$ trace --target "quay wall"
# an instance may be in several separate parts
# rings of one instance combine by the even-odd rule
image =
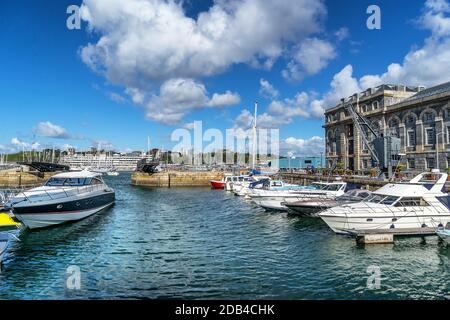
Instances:
[[[24,172],[18,171],[6,170],[4,171],[0,171],[0,187],[5,188],[12,187],[10,188],[21,187],[25,187],[39,185],[43,184],[47,180],[57,172],[49,172],[45,173],[37,172]]]
[[[136,186],[159,187],[201,187],[210,186],[210,180],[220,180],[224,177],[224,172],[175,172],[177,171],[171,172],[161,172],[150,174],[139,172],[132,173],[131,184]]]

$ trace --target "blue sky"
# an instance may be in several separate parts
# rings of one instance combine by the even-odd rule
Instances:
[[[347,0],[321,1],[312,0],[272,1],[189,1],[169,5],[163,0],[131,0],[122,5],[117,0],[83,1],[81,30],[68,30],[66,26],[67,8],[70,4],[82,5],[82,1],[26,1],[3,1],[0,12],[0,37],[2,45],[0,52],[0,104],[4,116],[0,133],[0,152],[12,152],[35,143],[36,149],[48,146],[86,148],[101,141],[103,146],[120,150],[142,150],[146,148],[147,136],[151,137],[152,146],[170,148],[174,143],[169,140],[171,132],[196,120],[202,120],[204,128],[244,129],[248,127],[255,99],[259,102],[262,126],[279,128],[282,145],[300,155],[315,155],[323,149],[321,112],[334,104],[338,96],[384,82],[401,82],[412,85],[431,85],[446,81],[448,43],[450,23],[448,2],[441,0],[417,1],[398,0],[382,1]],[[381,30],[368,30],[366,8],[374,3],[381,8]],[[168,12],[163,22],[170,27],[153,30],[156,19],[152,17],[152,11]],[[110,39],[107,45],[99,44],[102,37]],[[262,82],[269,86],[273,89],[264,91]],[[428,67],[426,73],[420,70],[421,65]],[[262,12],[261,19],[252,12]]]

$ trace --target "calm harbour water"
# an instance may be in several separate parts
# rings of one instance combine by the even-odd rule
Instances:
[[[336,235],[319,219],[304,219],[277,213],[268,213],[245,200],[229,193],[202,188],[150,189],[130,186],[130,174],[122,174],[118,177],[105,177],[108,184],[116,189],[116,205],[111,209],[82,221],[40,231],[26,232],[19,242],[13,243],[4,262],[4,269],[0,276],[0,299],[124,299],[147,298],[232,299],[439,299],[450,292],[450,249],[438,241],[437,237],[400,239],[393,245],[357,246],[353,239]],[[66,289],[67,268],[73,264],[81,269],[81,290]],[[378,290],[367,289],[368,266],[379,266],[381,271],[381,284]]]

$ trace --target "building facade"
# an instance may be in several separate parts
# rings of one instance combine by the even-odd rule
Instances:
[[[411,87],[399,85],[382,85],[341,100],[339,104],[325,111],[325,120],[326,162],[329,169],[337,164],[346,169],[358,172],[368,172],[372,166],[372,159],[366,147],[347,110],[347,106],[351,104],[365,117],[369,120],[378,132],[384,134],[388,132],[400,138],[401,144],[401,153],[405,154],[402,161],[409,171],[419,171],[437,168],[436,159],[438,157],[438,165],[441,170],[447,169],[450,165],[450,82],[426,89],[422,87]]]
[[[75,168],[82,168],[100,166],[113,167],[120,171],[135,171],[138,161],[148,156],[143,152],[138,151],[124,154],[125,153],[104,153],[88,151],[90,152],[77,152],[73,151],[62,154],[59,163]]]

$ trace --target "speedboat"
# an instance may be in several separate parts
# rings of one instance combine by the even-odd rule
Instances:
[[[441,240],[442,239],[446,244],[450,244],[450,222],[448,223],[447,223],[445,227],[439,227],[437,231],[437,234]]]
[[[79,172],[66,172],[55,175],[48,180],[43,186],[25,191],[18,194],[5,204],[5,208],[10,209],[14,216],[26,226],[31,229],[41,228],[56,225],[66,222],[79,220],[88,217],[105,209],[113,205],[115,201],[115,191],[106,185],[102,178],[100,173],[96,173],[87,171]]]
[[[271,180],[271,178],[267,176],[253,175],[247,180],[249,181],[245,181],[238,183],[233,183],[233,191],[236,196],[246,196],[250,193],[252,189],[256,189],[261,188],[263,187],[263,183],[259,182],[265,180]]]
[[[325,210],[319,215],[335,233],[351,234],[357,231],[375,230],[379,232],[395,229],[411,232],[418,231],[424,228],[436,228],[445,226],[450,220],[450,196],[443,192],[448,175],[437,170],[430,172],[425,172],[418,175],[408,182],[402,183],[389,183],[375,191],[370,197],[363,201],[356,203],[342,205]]]
[[[330,198],[326,199],[318,198],[309,198],[293,202],[282,202],[282,205],[286,206],[291,212],[291,213],[302,216],[317,217],[319,212],[329,208],[345,204],[353,203],[362,201],[370,196],[371,192],[367,190],[361,189],[354,189],[348,191],[343,195],[335,198],[335,199]]]
[[[317,182],[307,186],[298,186],[294,188],[272,189],[268,189],[264,188],[260,190],[254,190],[250,195],[253,201],[258,205],[266,209],[282,211],[287,211],[288,209],[285,205],[285,203],[308,199],[318,199],[322,200],[329,199],[333,199],[344,194],[347,187],[347,183],[340,181],[338,182]]]

